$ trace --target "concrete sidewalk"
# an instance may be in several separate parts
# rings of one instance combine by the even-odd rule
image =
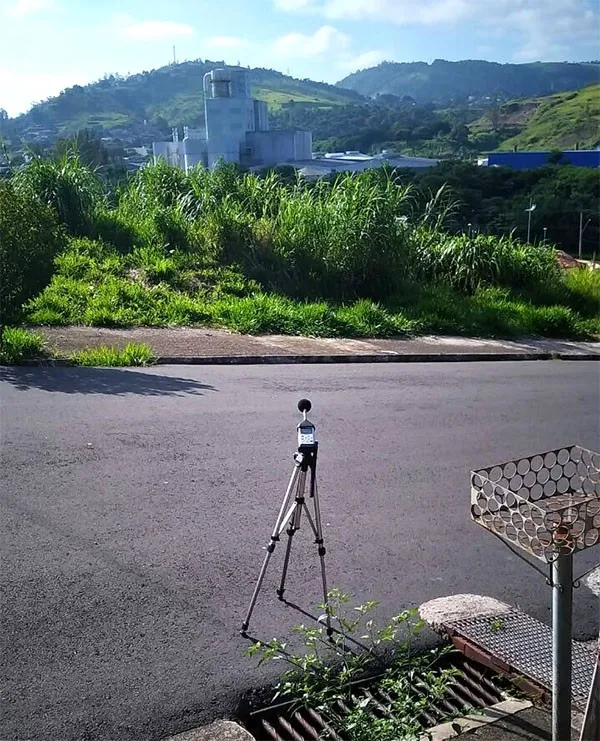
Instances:
[[[70,327],[35,327],[45,338],[50,349],[59,355],[66,356],[78,350],[105,345],[121,348],[130,342],[145,343],[151,346],[160,363],[228,363],[361,362],[411,362],[489,360],[600,359],[600,342],[581,342],[546,339],[525,339],[516,341],[440,336],[426,336],[413,339],[372,339],[316,338],[275,335],[256,336],[235,334],[224,330],[201,328],[151,328],[113,329],[74,326]]]

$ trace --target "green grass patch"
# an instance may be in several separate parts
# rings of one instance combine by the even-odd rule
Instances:
[[[43,357],[47,354],[44,348],[44,338],[38,333],[20,328],[12,327],[7,327],[4,331],[0,348],[0,364],[10,365],[17,364],[25,360]]]
[[[89,348],[73,354],[71,358],[76,365],[92,367],[134,367],[145,366],[152,362],[154,356],[152,350],[148,345],[141,343],[129,343],[122,349],[103,345],[96,348]]]

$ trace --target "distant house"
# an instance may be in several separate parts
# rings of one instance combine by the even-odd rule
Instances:
[[[486,164],[490,166],[498,166],[511,168],[517,170],[531,169],[551,164],[570,164],[575,166],[596,168],[600,167],[600,149],[592,150],[568,150],[560,152],[560,159],[557,152],[544,151],[540,152],[492,152],[487,155],[487,161],[481,159],[480,164]]]

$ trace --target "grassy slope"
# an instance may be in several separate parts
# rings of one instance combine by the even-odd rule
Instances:
[[[532,150],[573,149],[578,143],[580,148],[596,148],[600,143],[600,85],[593,85],[574,92],[562,93],[548,96],[511,101],[501,106],[499,112],[499,133],[512,134],[501,143],[499,150],[512,150],[515,145],[521,151]],[[470,125],[472,133],[491,132],[492,126],[489,116],[485,115]]]
[[[600,143],[600,84],[588,87],[575,93],[566,93],[538,99],[538,103],[520,133],[502,143],[501,149],[511,149],[516,145],[520,150],[541,148],[546,149],[569,149],[579,145],[580,148],[596,148]]]

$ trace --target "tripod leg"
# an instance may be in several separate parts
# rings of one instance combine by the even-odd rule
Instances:
[[[320,560],[322,585],[326,617],[327,635],[331,637],[333,633],[329,608],[329,601],[325,562],[326,549],[324,543],[321,517],[318,494],[318,489],[316,475],[316,452],[309,468],[311,472],[310,487],[310,495],[313,500],[315,519],[315,525],[314,529],[316,534],[315,541],[318,546],[318,552]]]
[[[281,579],[279,588],[277,590],[277,594],[280,600],[283,600],[283,596],[285,591],[285,583],[288,569],[293,537],[295,533],[300,527],[302,509],[305,504],[304,494],[306,478],[306,471],[301,469],[298,480],[295,502],[295,508],[294,515],[287,530],[288,538]]]
[[[240,632],[245,637],[255,605],[261,588],[271,556],[275,548],[276,543],[279,539],[281,524],[284,519],[284,514],[294,487],[298,479],[300,471],[300,467],[295,465],[290,481],[269,542],[267,546],[267,550],[251,600],[244,620]]]

